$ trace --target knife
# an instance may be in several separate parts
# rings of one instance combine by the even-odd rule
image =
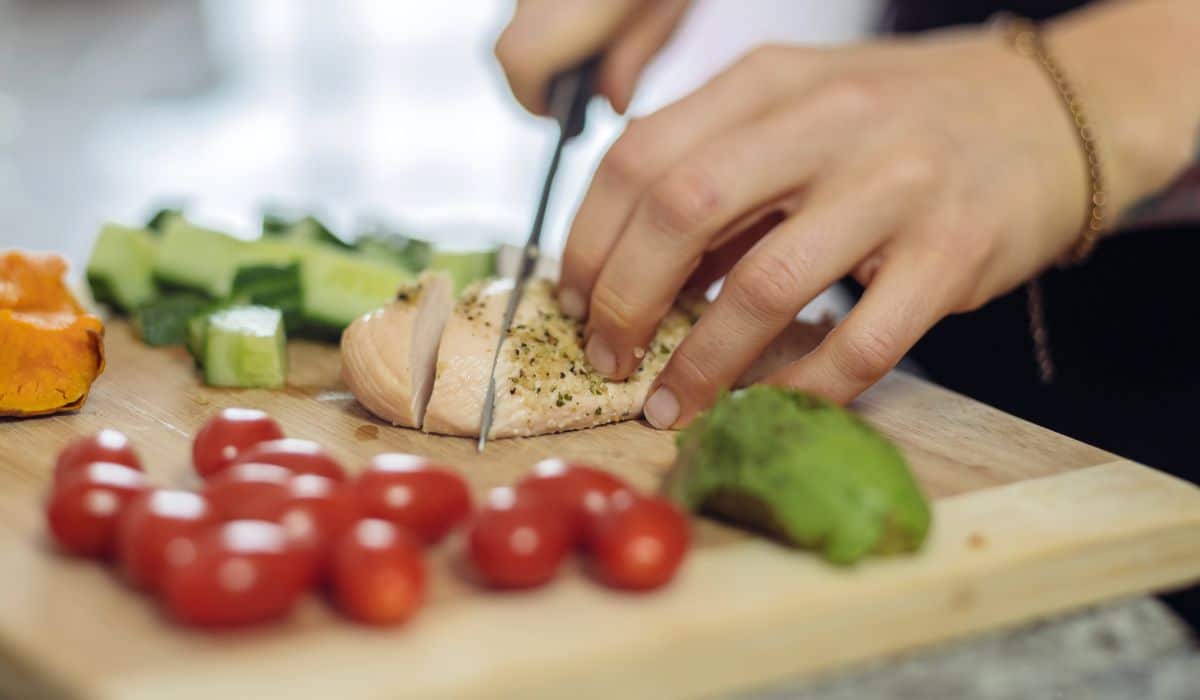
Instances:
[[[594,91],[600,56],[594,56],[575,68],[556,77],[550,84],[548,98],[549,113],[558,123],[559,133],[545,178],[536,212],[529,236],[522,251],[522,256],[514,278],[514,285],[504,314],[491,364],[481,417],[480,436],[476,451],[483,453],[492,424],[495,406],[496,386],[495,373],[502,345],[507,337],[526,284],[533,273],[540,254],[540,239],[549,198],[565,145],[584,130],[586,118],[586,110]]]

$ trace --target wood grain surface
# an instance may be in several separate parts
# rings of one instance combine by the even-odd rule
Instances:
[[[614,594],[590,582],[576,562],[552,587],[526,594],[491,594],[474,585],[453,541],[434,552],[432,601],[413,624],[396,630],[369,630],[346,623],[314,597],[292,619],[278,626],[236,634],[199,634],[174,626],[150,602],[126,589],[110,571],[56,555],[43,533],[41,507],[56,451],[68,440],[111,425],[131,435],[153,477],[162,484],[191,485],[190,436],[217,408],[236,405],[264,408],[278,418],[290,435],[319,440],[354,470],[381,450],[415,452],[439,458],[459,468],[477,491],[512,481],[543,456],[559,456],[601,463],[645,490],[655,488],[673,457],[673,436],[634,422],[554,436],[494,442],[479,456],[471,440],[430,436],[387,426],[362,411],[339,383],[336,348],[293,342],[288,387],[282,391],[208,389],[198,382],[186,352],[142,347],[123,323],[110,324],[109,367],[80,413],[0,424],[0,696],[117,698],[290,697],[508,696],[663,697],[703,695],[824,669],[1123,595],[1185,584],[1200,578],[1200,489],[898,373],[861,398],[855,408],[902,447],[936,509],[930,544],[919,556],[873,561],[848,571],[705,520],[696,520],[697,548],[674,585],[653,595]]]

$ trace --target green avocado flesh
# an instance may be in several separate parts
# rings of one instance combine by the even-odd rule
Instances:
[[[726,395],[677,437],[679,453],[666,485],[672,498],[691,510],[699,510],[769,534],[797,547],[819,550],[829,562],[849,565],[869,554],[891,554],[918,550],[924,541],[932,520],[930,509],[899,450],[853,413],[816,397],[776,387],[757,386]]]

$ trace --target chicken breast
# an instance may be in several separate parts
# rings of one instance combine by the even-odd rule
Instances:
[[[581,346],[582,324],[562,314],[554,297],[552,283],[541,278],[528,283],[509,334],[503,344],[496,368],[497,390],[494,418],[490,438],[536,435],[590,427],[639,416],[652,381],[694,322],[696,316],[682,304],[665,317],[637,373],[625,382],[611,382],[590,370]],[[424,424],[424,431],[451,435],[478,436],[483,397],[505,307],[512,290],[511,280],[484,282],[467,289],[447,321],[438,355],[435,384]]]
[[[483,399],[504,313],[513,288],[512,280],[486,280],[468,287],[456,303],[452,297],[452,281],[442,273],[426,273],[415,286],[401,291],[396,301],[353,322],[342,337],[343,380],[365,408],[393,424],[440,434],[475,437],[479,434]],[[590,427],[640,416],[649,387],[707,304],[701,297],[683,297],[663,321],[636,374],[624,382],[609,381],[592,371],[583,354],[581,323],[561,314],[549,280],[539,278],[529,283],[496,363],[497,391],[491,438],[538,435]],[[817,347],[830,326],[796,323],[784,331],[765,351],[738,383],[739,387],[757,381]]]
[[[354,321],[344,332],[341,341],[342,379],[366,410],[396,425],[417,428],[422,427],[426,408],[433,386],[435,363],[444,327],[454,305],[452,279],[443,273],[426,273],[412,286],[400,290],[395,301]]]

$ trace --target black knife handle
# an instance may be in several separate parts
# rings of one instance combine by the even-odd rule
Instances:
[[[564,140],[578,136],[583,130],[586,120],[586,112],[590,99],[595,95],[595,84],[602,56],[597,55],[590,58],[578,66],[560,74],[550,82],[548,100],[550,115],[557,120]]]

